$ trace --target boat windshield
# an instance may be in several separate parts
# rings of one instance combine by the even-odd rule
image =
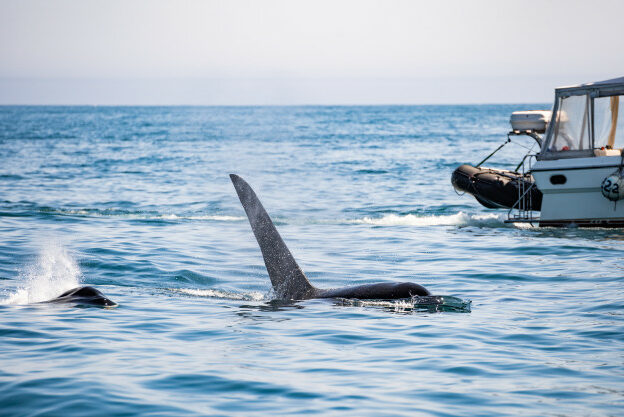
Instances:
[[[623,96],[613,96],[609,97],[600,97],[594,99],[594,148],[616,149],[620,149],[624,148],[624,113],[624,109],[620,109],[620,102]]]
[[[589,97],[585,95],[560,98],[559,109],[555,120],[554,137],[551,147],[551,151],[564,151],[590,149],[589,133],[590,111]]]
[[[620,110],[621,95],[603,96],[588,93],[579,95],[558,96],[555,105],[555,114],[542,152],[553,158],[620,155],[624,146],[624,109]]]

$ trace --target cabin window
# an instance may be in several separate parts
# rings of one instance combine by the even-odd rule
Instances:
[[[624,148],[624,112],[624,108],[620,107],[624,105],[621,101],[622,96],[613,96],[609,97],[594,98],[594,148],[617,149]]]
[[[591,101],[588,95],[577,95],[573,96],[560,98],[559,108],[556,118],[554,130],[554,139],[550,148],[551,151],[560,151],[583,150],[591,149],[590,140],[590,105]]]

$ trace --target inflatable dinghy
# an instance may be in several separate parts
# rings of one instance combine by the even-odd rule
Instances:
[[[497,169],[476,167],[464,164],[457,168],[453,173],[451,179],[452,184],[456,190],[473,195],[479,203],[488,208],[505,208],[509,209],[515,206],[520,196],[520,189],[527,190],[529,194],[522,200],[530,206],[523,208],[527,210],[540,211],[542,201],[542,193],[534,184],[533,177],[529,174],[521,174],[517,172]]]

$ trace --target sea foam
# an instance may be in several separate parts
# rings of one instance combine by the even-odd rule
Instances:
[[[353,223],[368,224],[378,226],[395,226],[399,225],[406,226],[467,226],[494,227],[503,227],[507,225],[504,222],[506,215],[502,214],[488,214],[470,215],[460,211],[459,213],[447,215],[438,215],[420,216],[412,214],[402,215],[392,214],[388,214],[380,218],[366,217],[354,220]]]

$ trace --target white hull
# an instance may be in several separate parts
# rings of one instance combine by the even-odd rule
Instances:
[[[621,156],[601,156],[599,157],[577,158],[537,161],[533,166],[531,172],[539,189],[543,194],[543,198],[539,223],[542,226],[562,226],[572,224],[589,227],[624,227],[624,200],[615,203],[607,199],[602,195],[601,188],[602,181],[619,167],[621,160]],[[565,176],[565,183],[561,184],[562,177],[556,177],[552,180],[554,176]]]

